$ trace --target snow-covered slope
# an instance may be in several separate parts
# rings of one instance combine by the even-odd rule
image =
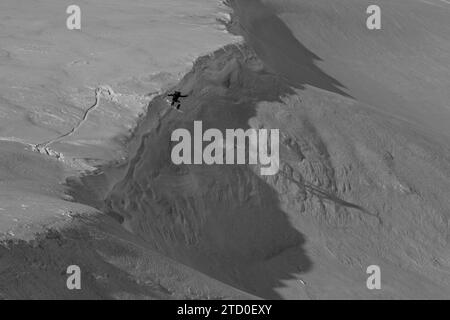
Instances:
[[[2,0],[0,5],[0,134],[2,138],[34,144],[45,154],[47,149],[64,155],[65,159],[81,158],[92,165],[122,158],[124,142],[153,95],[166,89],[188,71],[196,58],[233,41],[234,37],[224,31],[222,25],[216,20],[222,18],[228,11],[219,1],[163,0],[138,0],[131,3],[121,0],[90,0],[77,4],[81,11],[81,30],[68,30],[66,24],[68,3],[55,0],[32,1],[24,0]]]
[[[153,95],[179,80],[189,69],[196,58],[238,39],[225,32],[223,25],[216,20],[226,18],[227,10],[218,1],[178,0],[151,1],[93,0],[78,3],[81,9],[81,31],[69,31],[66,27],[66,9],[69,3],[57,0],[30,1],[26,0],[13,1],[5,0],[0,3],[0,299],[149,298],[207,299],[214,298],[254,298],[249,295],[214,280],[153,251],[114,220],[80,201],[96,205],[99,201],[84,190],[71,190],[78,177],[63,183],[68,175],[79,174],[72,169],[90,169],[87,165],[121,160],[126,156],[124,147],[136,123]],[[81,291],[69,291],[66,285],[66,268],[73,264],[80,266],[82,274]]]
[[[352,0],[235,0],[227,2],[235,11],[229,29],[244,36],[245,42],[226,46],[198,59],[190,72],[168,90],[178,89],[190,95],[182,103],[183,114],[169,108],[162,94],[152,100],[127,144],[128,162],[102,167],[92,175],[68,179],[67,187],[77,202],[70,211],[91,213],[51,224],[51,231],[32,242],[8,242],[10,250],[0,250],[0,289],[3,297],[75,297],[62,290],[64,277],[56,279],[55,272],[77,261],[87,270],[89,285],[81,297],[148,298],[241,298],[334,299],[449,298],[450,294],[450,146],[448,138],[450,66],[450,7],[444,0],[378,0],[382,10],[382,31],[370,31],[365,28],[366,8],[372,2]],[[280,170],[275,176],[261,176],[257,165],[174,165],[171,161],[171,133],[178,128],[193,129],[194,120],[202,120],[204,128],[280,128]],[[381,290],[368,290],[366,269],[370,264],[381,267]],[[114,88],[105,87],[98,93],[109,107],[120,107]],[[55,178],[39,182],[54,185],[60,171],[53,161]],[[25,283],[14,281],[20,273],[31,275]],[[63,199],[62,188],[47,191]],[[39,176],[32,174],[30,180],[39,180]]]
[[[413,1],[382,2],[384,30],[372,34],[365,27],[365,1],[331,1],[230,1],[235,11],[235,19],[231,28],[245,35],[248,45],[227,47],[199,60],[177,87],[191,96],[183,104],[185,114],[167,111],[161,98],[153,101],[137,135],[139,142],[122,181],[117,184],[107,199],[107,210],[120,218],[126,228],[139,235],[161,252],[229,284],[263,297],[280,298],[448,298],[450,293],[450,269],[449,230],[450,154],[445,121],[448,117],[448,62],[448,7],[436,1],[436,6]],[[274,177],[262,178],[252,166],[173,166],[170,157],[170,133],[180,127],[192,130],[194,120],[202,120],[204,128],[281,128],[282,170]],[[366,289],[366,268],[373,264],[381,266],[383,286],[379,292]]]

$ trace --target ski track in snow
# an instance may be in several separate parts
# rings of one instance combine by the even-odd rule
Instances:
[[[90,112],[96,108],[99,104],[101,91],[103,90],[107,90],[101,87],[99,87],[95,89],[95,101],[93,105],[87,108],[84,112],[82,117],[78,123],[72,129],[65,133],[55,138],[50,140],[43,143],[37,144],[36,147],[39,151],[42,147],[44,149],[48,147],[48,146],[65,138],[72,135],[74,133],[78,130],[87,119]]]

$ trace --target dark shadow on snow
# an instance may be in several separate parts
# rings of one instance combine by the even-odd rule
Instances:
[[[322,71],[315,63],[323,60],[308,49],[296,38],[292,32],[276,14],[274,10],[265,5],[259,0],[228,0],[228,5],[232,7],[236,16],[237,32],[241,32],[245,38],[246,42],[254,49],[260,59],[264,61],[265,65],[273,71],[287,80],[290,85],[299,88],[303,88],[306,84],[345,96],[350,97],[344,90],[344,86],[335,79]]]

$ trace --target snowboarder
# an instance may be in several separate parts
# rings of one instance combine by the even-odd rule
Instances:
[[[174,93],[172,94],[168,94],[168,96],[172,97],[171,104],[172,108],[176,103],[176,108],[178,111],[181,105],[181,101],[180,103],[179,98],[183,98],[189,96],[187,95],[182,95],[180,91],[174,91]]]

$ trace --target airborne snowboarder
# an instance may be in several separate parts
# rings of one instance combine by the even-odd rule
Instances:
[[[184,98],[188,96],[189,95],[182,95],[180,91],[174,91],[174,93],[170,94],[167,95],[170,97],[172,97],[171,104],[172,108],[175,104],[176,105],[175,107],[178,111],[181,105],[181,101],[180,103],[179,98]]]

